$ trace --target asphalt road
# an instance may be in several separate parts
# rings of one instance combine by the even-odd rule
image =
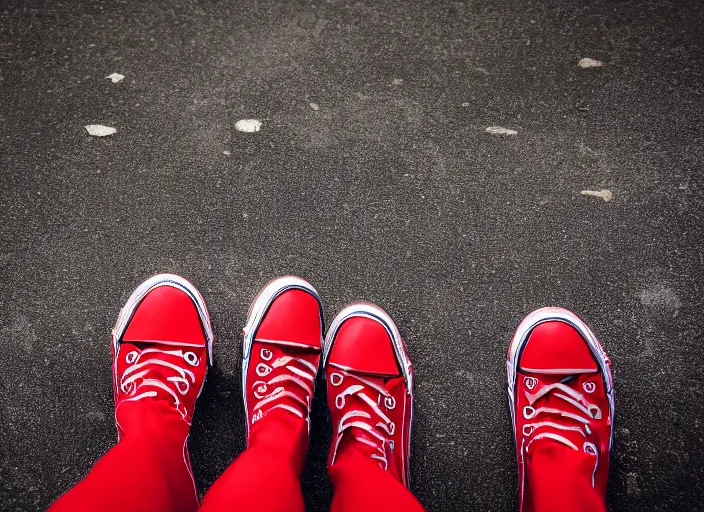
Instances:
[[[240,332],[250,300],[270,278],[291,273],[308,278],[322,294],[327,320],[353,299],[372,300],[392,313],[407,341],[418,381],[412,458],[413,490],[428,510],[514,511],[517,474],[505,386],[505,353],[513,329],[527,312],[547,304],[571,308],[587,320],[613,359],[616,384],[616,432],[608,499],[611,511],[704,510],[704,376],[704,253],[704,148],[704,14],[701,2],[548,0],[400,1],[288,0],[129,2],[124,1],[28,2],[8,0],[0,10],[0,510],[40,510],[82,478],[116,438],[112,415],[109,334],[120,307],[137,283],[157,272],[181,273],[199,287],[208,302],[216,335],[215,365],[198,406],[190,446],[200,492],[204,492],[244,447],[244,420],[240,395]],[[331,434],[320,391],[314,411],[311,451],[303,485],[309,511],[326,511],[332,495],[324,467]],[[113,126],[117,133],[103,138],[89,136],[84,125]],[[259,119],[260,132],[236,131],[239,119]],[[601,61],[601,67],[580,68],[583,57]],[[515,134],[488,133],[486,127],[503,127]],[[105,78],[114,72],[126,77],[117,83]]]

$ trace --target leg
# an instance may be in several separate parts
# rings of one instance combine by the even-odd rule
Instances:
[[[127,510],[138,512],[194,511],[198,510],[198,500],[190,470],[185,443],[187,434],[182,427],[183,423],[180,416],[169,415],[157,405],[144,402],[125,403],[125,414],[120,414],[128,419],[123,426],[125,434],[122,440],[99,460],[84,480],[54,503],[50,512],[87,511],[123,512]],[[128,481],[115,479],[128,476]]]
[[[413,399],[413,374],[406,347],[394,323],[387,313],[374,305],[361,303],[348,306],[333,321],[325,341],[324,362],[328,391],[328,401],[335,434],[328,464],[329,472],[334,488],[332,512],[358,512],[372,510],[419,512],[425,510],[408,489],[409,475],[410,439]]]
[[[217,480],[205,495],[201,512],[249,511],[264,512],[304,512],[304,504],[300,486],[300,477],[306,453],[308,436],[307,422],[295,421],[287,417],[288,412],[272,411],[267,419],[253,426],[250,437],[250,445]]]
[[[331,512],[357,512],[379,510],[387,512],[422,512],[424,509],[410,491],[396,478],[389,471],[385,471],[364,451],[351,446],[341,451],[334,465],[328,468],[334,491],[334,495]]]
[[[577,512],[605,512],[605,498],[601,491],[591,486],[591,474],[594,468],[594,457],[583,452],[576,452],[570,448],[565,447],[555,444],[536,451],[526,458],[526,464],[527,486],[533,510],[543,512],[558,512],[566,510]]]
[[[153,277],[137,288],[121,312],[113,332],[113,381],[118,444],[99,460],[84,480],[54,503],[51,512],[76,511],[124,511],[191,512],[198,509],[198,499],[189,459],[187,441],[196,399],[203,387],[213,338],[205,303],[194,286],[178,276],[164,274]]]
[[[609,359],[593,333],[581,319],[569,311],[558,308],[546,308],[533,312],[520,323],[509,349],[507,366],[511,411],[514,424],[519,470],[520,509],[524,512],[555,512],[565,510],[581,512],[604,512],[614,414],[613,385]]]
[[[244,331],[243,350],[243,387],[247,424],[247,448],[213,485],[204,498],[202,510],[208,512],[239,510],[262,512],[304,512],[304,503],[300,488],[300,476],[303,470],[308,444],[310,405],[319,363],[322,338],[322,317],[320,303],[317,293],[310,284],[300,278],[284,277],[273,281],[262,290],[252,305]]]

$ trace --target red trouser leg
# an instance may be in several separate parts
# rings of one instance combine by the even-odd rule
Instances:
[[[544,447],[526,456],[526,475],[529,495],[527,502],[532,503],[534,512],[560,512],[568,510],[572,512],[605,512],[605,498],[600,491],[592,487],[591,476],[594,469],[594,457],[573,449],[556,444]]]
[[[80,511],[123,512],[192,512],[198,510],[198,500],[190,466],[186,444],[188,433],[188,426],[174,409],[162,401],[143,400],[121,404],[118,417],[124,433],[122,440],[102,457],[84,479],[50,506],[49,512]]]
[[[308,424],[303,420],[296,417],[285,411],[272,411],[267,414],[266,418],[255,424],[251,429],[249,446],[216,481],[205,495],[201,511],[208,512],[241,511],[264,512],[304,512],[304,502],[300,487],[300,476],[304,465],[308,442]]]
[[[366,450],[361,450],[349,445],[344,452],[339,454],[334,465],[329,468],[329,473],[334,489],[334,495],[331,512],[359,512],[381,510],[385,512],[420,512],[424,510],[422,506],[408,489],[388,471],[381,470],[377,460],[371,458]]]

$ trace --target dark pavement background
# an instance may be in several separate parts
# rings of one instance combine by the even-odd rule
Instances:
[[[208,302],[216,335],[215,364],[197,410],[190,448],[200,492],[204,492],[243,448],[244,424],[240,394],[240,333],[251,298],[272,277],[290,273],[307,277],[322,294],[327,320],[353,299],[372,300],[390,311],[407,340],[418,380],[412,461],[413,490],[429,510],[514,511],[517,474],[505,388],[505,352],[513,330],[526,313],[545,304],[566,306],[584,316],[613,358],[616,383],[616,434],[608,499],[612,510],[704,510],[703,419],[704,193],[702,133],[704,79],[702,2],[553,0],[441,2],[427,1],[134,1],[21,2],[9,0],[0,9],[0,510],[40,510],[78,481],[114,442],[109,346],[110,330],[128,294],[146,277],[164,271],[182,274],[199,287]],[[320,386],[304,487],[309,511],[326,511],[332,497],[324,466],[331,435]],[[260,133],[238,133],[234,123],[247,117],[263,121]],[[116,135],[91,138],[83,127],[89,123],[116,127]],[[601,68],[582,69],[576,65],[584,56],[604,62]],[[580,194],[581,190],[611,190],[612,201]],[[517,131],[514,136],[485,133],[494,124]],[[127,77],[116,84],[104,78],[115,71]]]

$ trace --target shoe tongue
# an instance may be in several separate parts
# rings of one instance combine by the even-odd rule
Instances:
[[[364,372],[360,371],[350,370],[349,373],[360,377],[364,378],[364,380],[376,386],[383,388],[386,380],[386,379],[390,378],[388,376],[371,373]]]
[[[168,381],[172,377],[179,376],[179,372],[174,367],[183,369],[186,374],[180,377],[188,379],[188,389],[192,389],[198,381],[203,370],[201,363],[206,359],[205,347],[199,348],[152,342],[125,342],[120,345],[119,366],[122,379],[128,378],[139,373],[146,372],[134,381],[137,391],[141,392],[148,391],[156,392],[156,396],[143,398],[159,401],[165,399],[173,405],[174,397],[160,386],[152,383],[158,381],[175,393],[179,401],[188,400],[184,394],[179,392],[179,386],[185,385]],[[168,365],[159,364],[158,360]]]
[[[336,368],[342,369],[348,373],[354,375],[364,378],[367,381],[369,381],[378,386],[385,387],[385,383],[401,377],[398,373],[390,373],[378,372],[367,370],[345,367],[339,367],[331,362],[330,366],[332,371]]]
[[[529,436],[529,449],[531,453],[545,448],[556,447],[562,448],[571,451],[582,451],[586,441],[593,440],[593,431],[589,430],[589,426],[570,419],[558,416],[546,417],[533,420],[534,429]],[[557,400],[551,403],[549,399],[543,406],[548,407],[554,407],[579,416],[588,417],[578,410],[562,406]],[[549,423],[554,422],[563,426],[565,428],[557,428]]]
[[[535,455],[537,453],[545,454],[551,457],[557,458],[572,457],[582,457],[585,455],[583,448],[584,438],[575,432],[566,432],[560,431],[560,435],[576,446],[576,450],[563,441],[559,441],[553,438],[549,437],[536,438],[530,445],[529,450],[529,454]]]
[[[149,348],[156,348],[164,350],[177,350],[179,347],[183,349],[205,348],[206,344],[199,342],[193,342],[174,340],[146,339],[130,339],[123,337],[121,345],[129,344],[142,349]]]
[[[142,363],[151,359],[157,359],[169,362],[177,366],[186,368],[195,371],[186,361],[186,357],[197,363],[206,357],[205,347],[195,347],[176,344],[169,344],[154,342],[123,342],[120,347],[120,353],[124,354],[120,359],[125,361],[129,366],[130,360],[128,355],[131,351],[135,351],[140,354],[138,362]],[[149,378],[152,378],[157,375],[161,375],[165,378],[174,372],[158,365],[151,365]]]
[[[376,463],[380,463],[383,469],[384,463],[379,458],[382,454],[378,447],[382,447],[382,441],[361,428],[351,427],[343,434],[339,449],[340,457],[344,456],[345,452],[354,451],[364,456],[369,458]],[[386,469],[396,478],[400,481],[400,475],[396,465],[396,460],[388,442],[384,443],[385,456],[387,463]]]
[[[202,348],[189,345],[186,345],[178,343],[157,341],[127,341],[123,340],[121,344],[121,350],[130,350],[133,348],[142,351],[149,349],[153,349],[161,351],[176,351],[180,350],[185,352],[185,349],[189,349]]]
[[[549,372],[524,371],[523,369],[519,369],[518,376],[524,383],[524,387],[526,387],[528,392],[535,392],[538,388],[531,388],[526,384],[531,380],[542,385],[546,385],[558,383],[562,383],[572,387],[578,386],[583,381],[591,379],[593,375],[598,375],[599,371],[587,372],[578,372],[574,373],[570,371],[565,373]]]
[[[384,390],[385,394],[391,395],[395,400],[400,394],[404,394],[403,390],[405,386],[405,381],[403,377],[397,375],[393,376],[376,374],[357,371],[353,371],[347,370],[347,372],[353,375],[358,376],[365,381],[360,381],[354,380],[354,384],[359,384],[364,386],[367,394],[376,399],[377,395],[381,393],[380,390]]]
[[[599,455],[585,450],[583,439],[569,439],[577,446],[577,450],[566,445],[548,438],[533,441],[527,454],[528,471],[544,471],[551,468],[561,474],[568,473],[581,476],[591,480],[595,470],[595,464],[599,459]]]
[[[557,368],[548,366],[544,367],[540,367],[540,365],[533,367],[522,366],[519,368],[521,373],[528,374],[555,376],[559,382],[560,377],[565,377],[573,375],[590,374],[596,373],[599,371],[595,368],[577,368],[561,367]]]

